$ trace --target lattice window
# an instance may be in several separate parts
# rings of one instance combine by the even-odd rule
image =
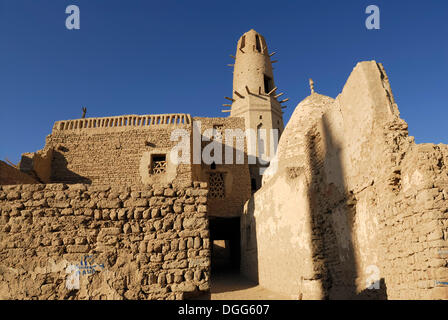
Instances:
[[[151,168],[151,173],[154,174],[161,174],[166,172],[167,163],[166,159],[166,155],[155,155],[152,157]]]
[[[217,172],[215,173],[210,173],[209,180],[209,194],[210,198],[222,199],[225,198],[224,174],[222,173]]]

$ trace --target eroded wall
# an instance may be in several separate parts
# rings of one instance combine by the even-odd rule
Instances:
[[[446,165],[446,145],[416,145],[407,132],[407,124],[401,119],[391,91],[389,81],[382,65],[371,61],[359,63],[354,69],[340,95],[334,99],[314,93],[298,105],[280,140],[276,160],[263,178],[263,187],[254,194],[243,217],[242,240],[248,250],[243,245],[243,272],[258,280],[261,285],[297,298],[307,299],[346,298],[365,299],[421,299],[448,298],[448,288],[439,283],[447,281],[447,228],[448,200],[447,195],[448,169]]]
[[[196,182],[189,187],[179,188],[170,185],[138,188],[99,186],[52,184],[21,185],[0,187],[0,299],[179,299],[209,290],[210,250],[207,211],[207,184]],[[79,289],[68,289],[65,283],[73,270],[75,264],[81,270]],[[96,272],[81,274],[86,270],[92,271],[92,265]]]
[[[396,186],[398,190],[394,205],[387,208],[379,216],[380,228],[382,235],[380,240],[383,251],[383,256],[381,260],[381,272],[385,277],[388,288],[388,294],[391,298],[404,299],[448,299],[448,288],[443,283],[448,282],[448,271],[447,264],[448,252],[447,248],[448,230],[448,145],[421,144],[412,146],[403,156],[403,160],[393,176],[389,178],[390,184]]]
[[[51,179],[51,171],[53,155],[53,148],[47,148],[44,150],[40,150],[36,152],[32,153],[28,153],[22,154],[21,160],[18,166],[21,171],[29,175],[30,175],[40,183],[50,183]]]

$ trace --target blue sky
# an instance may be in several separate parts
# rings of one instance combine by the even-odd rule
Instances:
[[[334,97],[340,92],[348,76],[358,61],[374,59],[384,64],[402,117],[408,122],[410,133],[419,142],[448,143],[446,126],[448,113],[446,98],[448,66],[448,2],[444,0],[407,1],[348,0],[278,1],[223,1],[73,0],[0,0],[0,160],[18,161],[22,153],[42,149],[55,121],[81,117],[81,106],[87,106],[87,117],[129,114],[146,114],[182,112],[200,116],[223,116],[221,105],[227,101],[223,97],[231,95],[232,85],[231,54],[235,54],[236,41],[243,33],[253,28],[265,36],[270,51],[276,51],[275,80],[278,87],[289,99],[285,115],[286,122],[297,104],[309,94],[308,78],[314,78],[316,92]],[[365,29],[365,8],[372,3],[381,9],[381,30]],[[65,26],[65,8],[72,3],[80,7],[81,30],[68,30]]]

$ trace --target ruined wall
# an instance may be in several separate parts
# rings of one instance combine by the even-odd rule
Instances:
[[[32,176],[36,180],[41,183],[50,183],[51,179],[51,170],[53,155],[53,148],[47,148],[46,151],[42,150],[32,153],[28,153],[22,154],[21,160],[18,166],[22,172]]]
[[[0,185],[19,184],[28,184],[37,183],[37,182],[34,178],[29,175],[22,172],[18,169],[9,165],[6,163],[0,160]]]
[[[137,116],[126,116],[103,118],[94,118],[64,121],[59,121],[55,123],[52,134],[47,137],[45,149],[54,149],[52,163],[51,181],[66,183],[85,183],[128,186],[145,184],[170,183],[181,185],[187,185],[192,182],[191,167],[187,164],[181,164],[177,165],[171,162],[170,151],[179,142],[171,140],[172,130],[179,129],[191,130],[191,116],[181,114],[174,114],[172,115]],[[165,154],[167,162],[167,173],[160,175],[150,174],[151,154]]]
[[[242,241],[247,240],[243,252],[243,271],[268,288],[302,299],[346,298],[368,299],[421,299],[448,298],[448,288],[439,284],[447,281],[447,213],[448,209],[446,185],[448,180],[448,169],[446,165],[446,146],[416,145],[407,132],[407,124],[401,119],[391,91],[389,81],[381,64],[372,61],[360,63],[355,67],[342,92],[335,100],[314,93],[298,105],[280,140],[276,162],[277,170],[272,164],[263,180],[264,184],[247,205],[247,209],[242,221]],[[367,289],[373,283],[373,289]]]
[[[207,211],[207,184],[196,182],[189,187],[177,188],[170,185],[138,188],[97,186],[78,184],[67,185],[61,184],[0,186],[0,299],[180,299],[209,289],[210,257]],[[79,290],[69,290],[66,286],[66,281],[76,269],[71,265],[77,265],[81,272]],[[91,273],[82,274],[86,270]]]
[[[412,146],[403,156],[403,160],[389,181],[398,188],[397,196],[393,206],[383,212],[379,217],[382,236],[380,241],[384,251],[381,261],[381,273],[386,278],[388,297],[402,299],[448,299],[448,287],[442,283],[448,283],[448,242],[448,145],[421,144]]]

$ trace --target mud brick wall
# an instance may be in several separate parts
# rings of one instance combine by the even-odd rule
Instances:
[[[69,130],[53,130],[52,134],[47,136],[45,150],[54,149],[52,160],[51,183],[79,183],[112,185],[117,184],[130,186],[143,185],[141,167],[142,159],[150,152],[165,153],[168,161],[170,151],[179,142],[171,140],[172,130],[179,129],[191,130],[191,124],[181,124],[175,125],[161,124],[145,127],[84,128]],[[181,164],[176,167],[176,177],[170,181],[180,185],[186,185],[192,182],[191,165]]]
[[[387,209],[380,215],[383,253],[382,271],[388,285],[388,295],[390,299],[448,299],[448,290],[444,283],[448,282],[448,157],[448,146],[442,145],[423,144],[412,146],[405,155],[400,167],[395,171],[395,179],[391,179],[400,191],[394,204]]]
[[[207,184],[196,182],[185,188],[151,186],[139,188],[113,188],[105,186],[50,184],[0,186],[0,299],[180,299],[209,290],[210,250],[207,211]],[[79,289],[67,289],[66,279],[71,276],[70,265],[77,265],[79,269],[86,257],[94,272],[79,275]]]

